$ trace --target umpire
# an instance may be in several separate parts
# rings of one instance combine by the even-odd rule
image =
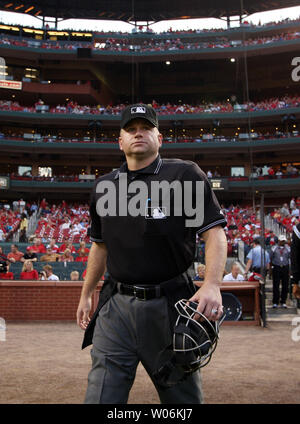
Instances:
[[[297,300],[297,307],[300,308],[300,223],[298,223],[293,229],[291,247],[291,280],[293,287],[293,293]]]
[[[155,110],[150,105],[136,104],[127,107],[122,113],[119,145],[127,160],[119,169],[97,179],[91,197],[90,211],[91,217],[91,248],[88,261],[87,272],[77,312],[77,323],[85,332],[82,349],[91,344],[92,367],[89,374],[85,403],[102,404],[125,404],[134,381],[137,365],[141,361],[157,389],[161,403],[169,404],[184,403],[195,404],[203,402],[200,372],[196,372],[171,387],[165,387],[155,378],[156,372],[161,365],[158,360],[165,348],[172,343],[172,331],[176,317],[174,303],[182,297],[199,303],[197,309],[210,320],[218,320],[222,314],[222,299],[219,286],[221,282],[226,260],[227,244],[223,228],[226,223],[217,200],[203,171],[193,162],[176,159],[162,159],[159,154],[162,139]],[[194,259],[196,233],[202,237],[206,243],[205,250],[206,270],[204,283],[197,292],[187,271]],[[161,194],[154,199],[151,191],[153,184],[158,182],[166,184],[178,183],[182,189],[183,209],[178,214],[181,204],[175,202],[175,190],[168,208]],[[106,268],[108,275],[101,292],[97,309],[90,320],[92,294]],[[202,218],[196,226],[188,221],[191,210],[197,212],[202,211]],[[138,214],[131,211],[139,205],[142,213]],[[199,186],[203,187],[202,196],[198,196]],[[192,203],[188,209],[186,202],[189,197]],[[149,189],[146,196],[143,191],[144,186]]]
[[[278,245],[272,248],[270,258],[272,265],[273,287],[273,308],[277,308],[280,300],[281,305],[283,308],[287,308],[286,301],[288,293],[289,281],[289,273],[290,253],[290,249],[287,244],[287,239],[285,235],[280,235]],[[280,281],[281,283],[281,292],[280,289]]]

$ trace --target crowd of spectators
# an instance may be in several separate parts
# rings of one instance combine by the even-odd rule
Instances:
[[[12,201],[12,204],[6,203],[2,203],[0,206],[0,241],[7,241],[11,240],[15,232],[20,228],[20,234],[21,236],[26,233],[28,222],[28,218],[36,211],[38,207],[35,202],[26,202],[22,199]]]
[[[9,46],[24,47],[56,50],[61,49],[71,50],[75,51],[79,48],[90,48],[95,51],[124,52],[133,52],[138,53],[168,51],[193,50],[210,48],[233,48],[241,46],[249,46],[260,45],[289,40],[298,39],[300,36],[300,32],[286,32],[269,36],[252,38],[236,40],[231,40],[227,37],[221,36],[209,41],[201,41],[200,39],[191,41],[184,38],[180,38],[180,34],[186,34],[186,32],[170,32],[168,34],[176,34],[179,38],[150,38],[141,40],[134,40],[130,37],[118,38],[109,37],[103,42],[97,42],[61,41],[38,40],[23,38],[15,38],[4,35],[0,35],[0,45]]]
[[[294,226],[298,224],[300,220],[300,197],[294,197],[290,199],[290,203],[284,203],[281,208],[275,208],[270,214],[274,221],[276,222],[288,232],[292,233]]]
[[[141,33],[162,35],[175,34],[193,34],[210,33],[214,33],[226,31],[237,30],[240,28],[262,28],[272,26],[276,26],[286,24],[296,23],[300,21],[300,17],[294,18],[296,19],[287,18],[277,21],[270,21],[263,24],[259,20],[258,24],[254,24],[254,23],[245,19],[241,22],[240,27],[231,27],[226,29],[222,28],[215,28],[193,29],[178,29],[176,30],[171,27],[167,30],[158,32],[154,31],[153,28],[147,25],[139,25],[133,27],[131,33],[126,31],[119,31],[115,30],[107,31],[92,31],[95,36],[96,35],[106,35],[107,33],[114,34],[120,34],[126,36],[132,34]],[[47,23],[42,29],[47,30],[52,30]],[[85,29],[81,29],[81,31],[90,33],[91,31],[88,27]],[[75,28],[64,28],[64,30],[73,32]],[[30,28],[34,29],[34,27],[26,26],[26,28]],[[7,23],[2,22],[3,25],[7,25]]]
[[[54,204],[50,205],[44,198],[41,202],[39,210],[40,217],[37,224],[37,228],[35,232],[35,235],[43,240],[47,241],[53,238],[59,242],[66,240],[70,240],[76,243],[88,240],[89,214],[89,204],[68,204],[64,201],[58,205]]]
[[[89,208],[87,204],[68,204],[64,201],[57,205],[48,203],[44,198],[39,205],[38,210],[40,217],[35,233],[29,240],[24,252],[19,248],[17,243],[11,243],[9,254],[5,255],[0,245],[0,256],[6,258],[8,262],[7,275],[0,274],[0,278],[15,279],[14,274],[9,270],[10,264],[23,263],[20,279],[56,279],[54,263],[81,263],[86,264],[89,252],[88,245],[90,241],[87,235],[87,230],[89,223]],[[248,253],[254,240],[259,239],[261,242],[261,223],[258,212],[251,207],[231,204],[227,207],[220,205],[227,222],[225,229],[227,240],[229,256],[238,256],[238,246],[240,241],[244,242],[245,255]],[[270,216],[275,224],[279,224],[282,232],[286,233],[289,244],[294,226],[299,224],[300,197],[290,199],[290,204],[284,203],[281,208],[271,209]],[[269,250],[278,243],[278,238],[270,228],[265,228],[264,235],[265,247]],[[197,236],[198,254],[199,261],[203,263],[204,255],[204,248],[202,238]],[[45,263],[40,273],[36,272],[35,265]],[[74,237],[75,234],[84,236],[84,241]],[[71,278],[77,278],[76,272]],[[71,270],[79,273],[79,269]]]
[[[231,205],[226,208],[222,205],[222,209],[227,221],[226,233],[228,246],[228,255],[233,256],[237,256],[238,246],[239,241],[243,241],[245,248],[245,256],[249,251],[254,240],[258,238],[261,242],[261,220],[251,206],[243,208],[238,205]],[[292,198],[289,206],[286,202],[281,208],[276,208],[270,212],[270,216],[273,220],[274,223],[280,224],[282,233],[286,233],[288,244],[291,244],[291,236],[294,226],[300,222],[299,210],[300,208],[300,197],[296,198]],[[264,233],[264,240],[266,248],[269,251],[274,245],[278,243],[278,238],[271,228],[265,228]]]
[[[240,104],[237,103],[233,104],[228,100],[221,102],[203,102],[195,105],[183,103],[174,104],[170,102],[160,104],[154,100],[150,103],[156,111],[158,115],[168,115],[210,113],[226,113],[238,111],[250,112],[265,111],[291,108],[300,106],[300,96],[296,94],[293,96],[274,97],[260,101],[251,101]],[[110,115],[119,116],[127,105],[123,104],[114,105],[110,104],[106,106],[102,105],[80,105],[75,101],[70,100],[65,104],[61,104],[54,106],[49,106],[49,113],[78,114]],[[40,99],[35,105],[29,106],[22,106],[19,102],[10,100],[0,100],[0,111],[25,112],[37,113],[36,106],[45,103]]]
[[[56,267],[54,263],[71,263],[78,264],[79,262],[83,264],[85,269],[82,274],[83,279],[86,273],[86,264],[88,259],[89,249],[85,242],[80,242],[79,246],[76,250],[71,241],[67,240],[58,247],[55,239],[51,239],[48,245],[43,243],[41,239],[36,237],[33,244],[28,245],[25,252],[19,249],[18,244],[12,244],[9,253],[6,255],[0,245],[0,263],[6,263],[6,270],[0,270],[0,279],[6,279],[13,280],[15,277],[12,264],[23,264],[19,276],[19,280],[60,280],[60,277],[53,273]],[[79,281],[80,270],[78,266],[78,270],[72,269],[69,280],[74,280],[74,271],[76,271],[77,279]],[[38,264],[42,265],[39,273],[36,268]]]
[[[291,131],[280,131],[274,129],[274,132],[267,131],[264,133],[253,130],[250,134],[246,133],[231,135],[218,134],[210,132],[207,130],[197,136],[193,136],[189,135],[185,132],[178,135],[163,134],[163,143],[194,143],[225,142],[233,142],[248,141],[280,139],[300,137],[299,131],[296,128]],[[76,134],[72,137],[69,137],[61,135],[44,135],[33,133],[30,138],[21,133],[11,132],[5,134],[0,132],[0,140],[3,139],[15,141],[24,141],[50,143],[118,143],[118,137],[109,135],[104,133],[100,136],[94,137]],[[16,173],[13,173],[9,176],[13,179],[24,180],[29,180],[33,179],[37,181],[57,181],[61,182],[68,181],[78,181],[78,175],[57,175],[53,177],[45,176],[34,177],[30,175],[30,173],[21,176]],[[234,128],[231,132],[235,132]]]
[[[285,168],[284,168],[280,166],[264,165],[263,167],[259,166],[255,166],[254,171],[251,176],[252,178],[263,179],[272,179],[289,178],[298,177],[300,174],[300,170],[296,167],[294,166],[290,163],[289,162]]]

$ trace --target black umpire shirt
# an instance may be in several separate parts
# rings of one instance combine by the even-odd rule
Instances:
[[[127,284],[134,283],[156,284],[173,278],[187,270],[194,260],[196,232],[201,233],[217,225],[226,226],[226,220],[220,210],[219,204],[204,173],[194,162],[177,159],[162,159],[159,155],[148,167],[135,171],[129,171],[126,162],[118,169],[98,178],[95,182],[91,197],[90,211],[91,217],[91,230],[90,237],[92,242],[104,242],[107,248],[107,271],[114,279]],[[202,181],[204,185],[204,196],[200,199],[204,204],[204,217],[200,227],[186,226],[186,220],[191,218],[184,213],[180,216],[174,212],[172,191],[171,191],[169,212],[163,207],[164,203],[161,196],[158,204],[152,205],[151,200],[151,182],[157,182],[166,181],[172,184],[175,180],[180,182],[182,187],[184,181],[192,181],[192,203],[195,208],[196,193],[195,193],[196,181]],[[126,173],[127,187],[134,181],[142,181],[147,185],[149,192],[148,198],[144,200],[145,204],[144,212],[137,216],[121,216],[120,207],[124,209],[124,205],[119,204],[119,196],[121,189],[119,185],[120,180]],[[107,195],[108,191],[98,190],[101,185],[108,181],[115,186],[116,194],[116,216],[106,215],[99,216],[99,209],[97,202],[101,203],[101,197]],[[127,205],[133,197],[137,195],[138,191],[134,193],[127,193]]]
[[[291,271],[294,278],[294,282],[296,283],[300,282],[300,224],[299,224],[293,228],[292,238],[291,249]]]

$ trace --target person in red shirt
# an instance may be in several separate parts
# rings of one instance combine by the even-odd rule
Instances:
[[[17,246],[16,244],[12,244],[11,247],[11,251],[12,252],[8,253],[7,258],[12,262],[17,262],[22,260],[20,259],[24,256],[23,252],[19,251]]]
[[[87,256],[89,252],[89,248],[86,247],[86,243],[83,241],[81,241],[78,249],[77,251],[78,255],[80,251],[84,250],[84,251]]]
[[[37,270],[34,269],[32,261],[28,260],[26,260],[22,268],[22,272],[20,274],[20,279],[23,280],[38,280],[39,277],[38,274]]]
[[[59,261],[60,262],[73,262],[74,260],[74,258],[71,253],[70,249],[66,249],[62,255],[60,256]]]
[[[11,272],[9,272],[9,264],[6,264],[6,272],[0,272],[0,280],[14,280],[14,274]]]
[[[270,168],[268,170],[268,174],[271,178],[272,177],[276,174],[275,173],[274,169],[270,166]]]
[[[59,251],[59,253],[63,253],[66,249],[69,249],[72,254],[77,252],[76,251],[76,250],[74,246],[73,246],[71,241],[67,240],[60,246]]]
[[[35,238],[34,243],[31,247],[30,245],[30,251],[34,252],[35,253],[46,253],[46,249],[40,238],[36,237],[38,238]]]
[[[87,262],[88,258],[88,254],[86,253],[84,249],[78,251],[78,255],[75,260],[77,262]]]
[[[51,252],[54,253],[58,253],[59,249],[58,245],[56,245],[56,241],[55,238],[52,238],[46,248],[48,249],[51,248]]]

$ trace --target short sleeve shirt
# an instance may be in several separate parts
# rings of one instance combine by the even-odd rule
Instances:
[[[147,167],[134,172],[129,172],[126,162],[118,169],[96,180],[91,197],[90,209],[91,221],[91,242],[104,242],[108,250],[107,265],[107,270],[110,275],[117,280],[128,284],[133,283],[158,283],[172,278],[182,273],[188,269],[194,259],[196,234],[200,234],[217,225],[226,226],[226,221],[205,174],[194,162],[177,159],[163,159],[159,156]],[[164,184],[165,192],[154,190],[160,183]]]

